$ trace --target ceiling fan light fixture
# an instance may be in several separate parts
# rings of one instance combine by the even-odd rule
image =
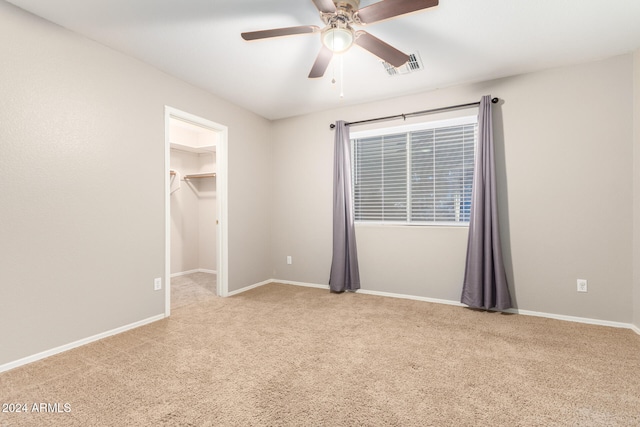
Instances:
[[[355,40],[355,32],[349,27],[344,28],[340,27],[330,27],[322,32],[322,44],[335,53],[342,53],[348,50],[353,44]]]

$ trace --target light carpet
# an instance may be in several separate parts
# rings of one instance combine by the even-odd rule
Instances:
[[[70,411],[55,413],[0,413],[0,425],[5,426],[619,426],[640,426],[640,338],[633,331],[524,316],[483,312],[445,305],[349,293],[337,295],[324,290],[277,284],[270,284],[226,299],[211,296],[176,308],[170,318],[1,374],[0,403],[67,403]]]

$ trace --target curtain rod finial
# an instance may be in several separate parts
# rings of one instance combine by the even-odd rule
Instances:
[[[331,128],[329,129],[333,129],[337,126],[333,123],[331,123],[329,127]]]
[[[492,98],[491,102],[494,104],[497,104],[499,102],[499,98],[495,97],[496,98]]]

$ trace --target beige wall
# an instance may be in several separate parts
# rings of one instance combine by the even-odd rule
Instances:
[[[0,210],[0,326],[0,365],[164,313],[164,292],[153,292],[153,279],[164,275],[165,213],[164,107],[168,105],[229,127],[229,287],[230,291],[268,279],[271,275],[269,226],[270,178],[270,122],[131,58],[26,13],[2,1],[0,4],[0,179],[2,183]]]
[[[636,327],[640,329],[640,49],[634,53],[633,83],[634,82],[633,98],[634,96],[633,107],[634,140],[633,144],[634,148],[634,183],[633,190],[634,212],[634,220],[633,237],[634,241],[633,260],[633,267],[634,271],[633,278],[633,307],[634,315],[633,322]]]
[[[284,280],[326,284],[330,267],[333,133],[327,125],[338,119],[350,121],[470,102],[487,93],[503,99],[495,108],[494,119],[503,244],[514,301],[519,309],[629,323],[632,319],[632,167],[632,57],[627,55],[587,64],[557,69],[472,85],[462,86],[277,121],[274,125],[273,152],[274,165],[273,263],[275,277]],[[356,231],[363,289],[459,301],[466,246],[466,229],[433,227],[411,228],[360,226]],[[589,280],[589,292],[581,295],[576,292],[576,278]],[[291,255],[295,263],[286,266],[286,255]]]

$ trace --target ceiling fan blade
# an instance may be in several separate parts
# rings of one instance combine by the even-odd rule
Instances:
[[[320,31],[320,27],[311,25],[312,26],[302,26],[290,27],[266,30],[255,31],[251,32],[245,32],[241,33],[242,38],[247,41],[251,41],[260,39],[277,37],[293,35],[314,33]]]
[[[438,5],[439,1],[437,0],[383,0],[363,8],[356,12],[356,18],[363,24],[369,24],[401,15],[432,7]]]
[[[312,0],[318,10],[323,13],[335,13],[336,9],[335,5],[332,0]]]
[[[374,36],[364,31],[360,30],[356,34],[355,44],[361,47],[382,59],[395,67],[399,67],[406,63],[410,59],[408,55],[402,52]]]
[[[333,53],[330,49],[323,45],[321,50],[318,55],[308,77],[311,78],[318,78],[323,76],[328,66],[332,59]]]

